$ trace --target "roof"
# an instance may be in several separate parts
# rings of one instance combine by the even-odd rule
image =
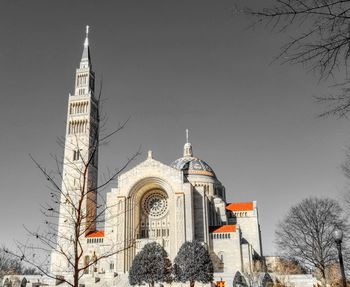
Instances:
[[[241,202],[239,203],[229,203],[226,207],[227,210],[234,211],[250,211],[254,210],[254,203],[252,202]]]
[[[236,225],[222,225],[224,226],[216,227],[210,227],[210,232],[213,233],[221,233],[236,232]]]
[[[204,175],[214,177],[216,177],[214,172],[212,168],[204,161],[196,157],[188,156],[184,156],[174,161],[171,165],[173,168],[184,171],[185,175]]]
[[[104,237],[104,230],[95,230],[97,231],[93,231],[89,233],[86,237],[89,238],[95,238]]]

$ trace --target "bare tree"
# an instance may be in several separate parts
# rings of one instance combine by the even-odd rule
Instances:
[[[21,261],[16,258],[14,258],[4,250],[8,250],[4,247],[1,247],[0,252],[0,281],[2,280],[4,276],[8,275],[19,274],[22,272],[23,268]]]
[[[318,198],[312,197],[303,200],[291,208],[282,222],[279,223],[276,232],[276,242],[282,255],[287,258],[299,262],[304,268],[314,270],[319,272],[321,279],[326,283],[326,269],[338,260],[337,251],[333,237],[333,233],[336,228],[340,228],[345,231],[345,222],[342,216],[342,210],[340,206],[335,200],[327,198]]]
[[[19,274],[28,275],[34,275],[38,274],[38,272],[36,268],[28,267],[24,266],[22,260],[11,255],[11,252],[4,246],[0,248],[0,283],[4,276],[11,275],[21,275]]]
[[[320,116],[334,115],[338,117],[346,116],[350,109],[350,93],[347,67],[350,53],[350,2],[341,0],[275,0],[272,6],[261,9],[243,8],[237,8],[237,10],[255,18],[253,25],[263,24],[275,30],[285,32],[289,31],[293,35],[287,43],[282,46],[280,54],[275,59],[280,60],[284,63],[301,64],[308,69],[316,71],[320,76],[321,81],[331,76],[340,84],[340,90],[329,96],[323,96],[317,97],[317,101],[328,105],[326,111]]]
[[[301,274],[305,274],[307,273],[305,269],[300,265],[300,263],[295,260],[292,260],[280,257],[275,257],[274,260],[269,261],[267,264],[267,271],[276,274],[277,279],[279,283],[280,283],[284,286],[291,286],[290,277],[292,275]]]
[[[337,263],[328,267],[326,271],[328,281],[331,287],[339,287],[343,286],[342,281],[341,270],[340,272],[339,264]]]
[[[250,265],[251,264],[246,265],[244,269],[243,274],[246,279],[249,286],[259,286],[261,285],[261,281],[264,273],[264,267],[261,261],[256,260]]]
[[[108,248],[100,249],[101,253],[97,253],[86,261],[84,257],[84,249],[88,234],[97,229],[96,225],[104,221],[105,216],[113,206],[106,205],[100,191],[116,180],[117,176],[140,154],[139,150],[130,156],[121,167],[102,176],[102,180],[97,185],[97,178],[93,178],[92,174],[97,168],[97,157],[99,148],[107,143],[111,138],[125,127],[127,121],[121,124],[113,131],[107,132],[100,128],[100,122],[99,107],[96,107],[95,124],[91,124],[88,138],[76,134],[74,129],[70,140],[65,139],[58,142],[65,148],[65,154],[62,160],[54,157],[56,167],[54,171],[47,171],[38,161],[31,157],[34,163],[48,182],[50,187],[50,202],[42,206],[45,228],[37,231],[26,229],[31,239],[24,243],[18,243],[18,252],[11,252],[6,249],[7,253],[36,268],[43,274],[55,279],[57,275],[52,273],[48,266],[51,256],[57,256],[67,263],[65,269],[72,274],[68,277],[60,276],[60,280],[73,287],[79,287],[79,281],[88,269],[95,266],[99,261],[131,247],[135,244],[132,240],[122,247],[118,247],[112,242]],[[108,214],[109,220],[122,214]],[[97,209],[97,199],[102,203]],[[96,102],[99,106],[101,93]],[[70,157],[74,153],[74,158]],[[69,144],[68,141],[74,142]]]
[[[300,263],[295,260],[292,260],[279,257],[280,258],[276,258],[275,262],[268,264],[267,268],[269,272],[273,272],[281,275],[285,275],[290,274],[288,275],[301,274],[305,274],[306,270],[300,265]]]

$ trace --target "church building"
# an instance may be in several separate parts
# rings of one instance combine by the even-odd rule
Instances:
[[[92,66],[87,28],[80,66],[76,69],[74,93],[69,95],[68,101],[64,157],[62,177],[62,195],[60,200],[57,245],[60,249],[69,251],[73,248],[72,243],[74,228],[66,219],[73,216],[74,211],[67,207],[67,203],[82,204],[85,215],[83,223],[85,227],[82,241],[83,259],[81,264],[87,265],[105,254],[113,254],[103,258],[85,270],[81,280],[87,286],[98,278],[108,286],[127,286],[127,275],[135,255],[149,242],[158,242],[166,251],[173,262],[181,245],[186,241],[198,240],[204,244],[208,249],[214,264],[214,281],[224,280],[228,286],[232,286],[234,278],[238,275],[251,272],[254,262],[263,258],[257,202],[227,202],[226,195],[234,191],[226,189],[219,177],[205,160],[205,155],[197,155],[195,148],[189,141],[188,135],[183,147],[178,149],[182,156],[170,163],[164,163],[159,160],[149,151],[142,162],[118,176],[116,187],[107,192],[106,203],[98,202],[98,153],[99,115],[98,95],[95,94],[95,76]],[[53,250],[51,258],[51,272],[56,275],[69,277],[72,271],[66,257]],[[105,205],[104,223],[96,222],[98,217],[98,204]],[[91,190],[80,203],[79,191]],[[84,181],[81,181],[82,168],[86,167]]]

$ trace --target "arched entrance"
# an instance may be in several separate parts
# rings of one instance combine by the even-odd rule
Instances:
[[[126,270],[130,268],[134,256],[142,249],[144,245],[150,242],[158,242],[170,255],[170,240],[172,232],[170,223],[171,213],[170,202],[172,202],[173,194],[171,187],[166,181],[160,178],[150,177],[141,180],[130,189],[129,196],[126,203],[125,223],[126,237],[127,242],[135,242],[131,247],[126,250],[125,254]]]

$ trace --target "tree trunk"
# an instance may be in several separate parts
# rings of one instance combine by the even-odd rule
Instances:
[[[195,283],[195,281],[194,280],[190,280],[190,287],[194,287]]]
[[[75,269],[74,267],[75,271],[74,269],[73,279],[73,283],[74,287],[79,287],[79,273],[76,267]]]
[[[323,286],[327,286],[326,274],[325,273],[325,268],[322,268],[321,271],[321,277],[322,275],[321,281]]]

